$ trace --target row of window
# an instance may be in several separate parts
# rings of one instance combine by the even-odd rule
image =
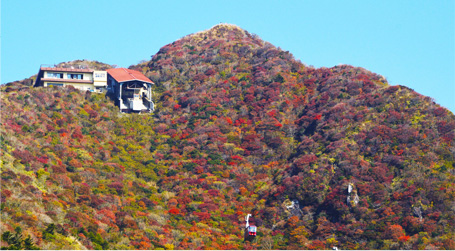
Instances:
[[[63,73],[47,72],[47,76],[48,78],[52,78],[63,79]],[[67,79],[78,79],[82,80],[83,78],[83,74],[72,74],[68,73],[67,75]]]
[[[83,90],[87,90],[93,92],[98,92],[103,93],[101,92],[106,92],[106,87],[96,87],[92,88],[84,86],[82,87],[80,87],[74,86],[78,89]],[[54,86],[61,87],[65,86],[64,84],[58,83],[47,83],[47,86],[50,87]]]
[[[63,86],[63,84],[52,83],[48,83],[47,85],[48,87],[55,86]]]

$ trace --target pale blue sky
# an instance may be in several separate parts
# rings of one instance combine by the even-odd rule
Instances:
[[[288,51],[307,65],[331,67],[340,64],[348,64],[362,67],[386,77],[391,85],[405,85],[424,95],[432,97],[438,103],[454,112],[455,106],[455,0],[420,1],[416,0],[363,1],[296,1],[248,1],[244,0],[224,1],[207,1],[91,0],[1,0],[1,83],[24,79],[38,72],[40,64],[51,64],[78,59],[95,60],[124,67],[149,59],[163,46],[189,34],[208,29],[221,22],[235,24]]]

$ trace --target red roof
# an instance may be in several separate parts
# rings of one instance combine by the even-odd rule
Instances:
[[[124,82],[135,80],[137,80],[145,82],[154,84],[154,83],[140,72],[135,70],[132,70],[124,68],[114,68],[112,69],[108,69],[107,72],[110,75],[119,83]]]

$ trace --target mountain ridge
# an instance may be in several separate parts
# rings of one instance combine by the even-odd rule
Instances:
[[[335,246],[344,249],[385,249],[454,248],[453,234],[454,164],[453,150],[455,121],[454,115],[431,100],[404,86],[389,86],[383,77],[362,68],[345,65],[315,69],[296,61],[292,55],[235,26],[223,24],[182,38],[161,48],[149,61],[129,67],[140,71],[156,83],[154,98],[158,104],[153,116],[119,114],[113,103],[96,93],[81,93],[71,88],[33,88],[7,92],[2,98],[2,164],[2,234],[20,225],[39,247],[53,249],[71,245],[77,248],[115,248],[218,249],[330,249]],[[255,242],[243,242],[244,215],[251,213],[258,228],[258,236]]]

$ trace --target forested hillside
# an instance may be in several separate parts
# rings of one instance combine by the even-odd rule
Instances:
[[[50,249],[329,249],[336,246],[340,249],[455,249],[455,166],[455,115],[427,98],[404,86],[390,86],[382,76],[348,65],[315,69],[295,60],[292,55],[233,25],[218,25],[209,30],[189,35],[163,47],[150,61],[129,67],[142,72],[156,83],[154,97],[158,109],[151,115],[121,114],[110,99],[101,94],[80,92],[72,88],[3,87],[1,101],[1,220],[2,246]],[[252,214],[259,233],[253,242],[243,242],[244,216]]]

